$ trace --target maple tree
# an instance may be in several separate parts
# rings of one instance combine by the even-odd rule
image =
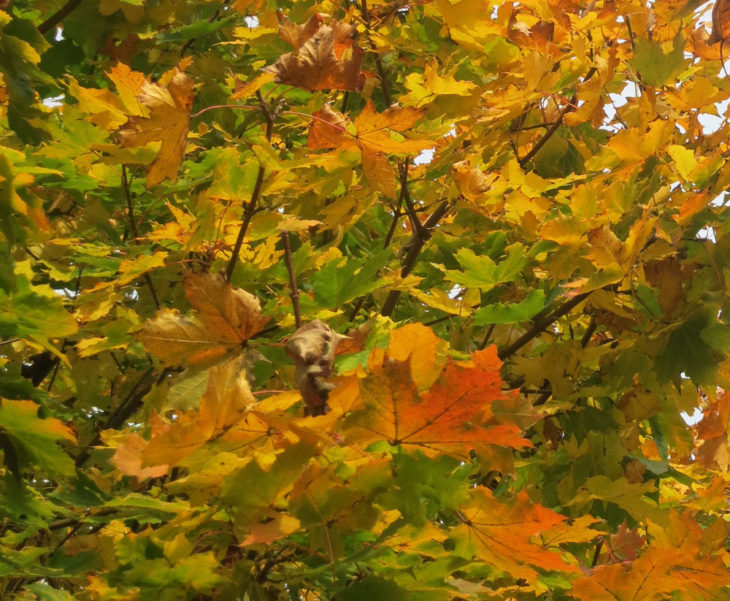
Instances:
[[[730,599],[728,511],[730,387],[729,248],[725,190],[730,184],[730,82],[722,62],[730,52],[730,2],[611,0],[308,0],[160,1],[122,0],[9,0],[0,14],[0,598],[30,601],[218,600],[463,600],[628,601]]]

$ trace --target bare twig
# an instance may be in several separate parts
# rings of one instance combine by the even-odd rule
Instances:
[[[588,326],[581,339],[581,347],[586,348],[595,332],[597,324],[596,325],[596,320],[594,315],[592,315]]]
[[[480,350],[482,350],[486,347],[495,327],[495,324],[491,324],[489,327],[481,344],[479,347]]]
[[[289,234],[287,231],[280,232],[285,251],[285,257],[289,278],[290,294],[295,321],[297,329],[302,326],[299,303],[299,294],[292,262],[292,253],[290,245]]]

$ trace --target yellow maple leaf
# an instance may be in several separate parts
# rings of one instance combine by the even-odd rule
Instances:
[[[147,187],[158,184],[165,179],[175,180],[180,165],[184,157],[185,144],[189,127],[189,115],[193,100],[193,83],[183,71],[176,68],[164,75],[159,84],[145,81],[137,97],[139,101],[149,112],[149,117],[132,115],[120,131],[121,145],[124,149],[143,146],[158,141],[160,146],[157,156],[147,169]]]

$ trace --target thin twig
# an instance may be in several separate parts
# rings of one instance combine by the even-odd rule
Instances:
[[[139,237],[135,218],[133,205],[131,198],[129,182],[127,176],[126,165],[122,164],[121,178],[122,188],[126,201],[131,231],[136,245]],[[161,305],[151,278],[149,272],[144,272],[143,278],[151,293],[152,298],[155,305],[158,310],[161,308]]]
[[[65,5],[50,17],[41,23],[38,27],[38,29],[41,34],[45,34],[57,25],[67,16],[81,4],[81,0],[69,0]]]
[[[536,337],[558,319],[568,313],[590,295],[590,292],[577,295],[564,303],[553,311],[545,312],[534,320],[533,326],[525,333],[512,343],[498,352],[499,360],[504,360],[512,355]]]
[[[424,234],[423,227],[416,213],[408,188],[408,178],[409,158],[407,157],[400,166],[401,196],[405,204],[405,205],[413,230],[422,235]]]
[[[565,115],[575,109],[575,105],[577,98],[577,92],[570,99],[553,124],[535,144],[528,153],[522,158],[517,161],[522,168],[537,154],[562,124]],[[582,81],[587,82],[596,72],[596,67],[591,67]]]
[[[592,561],[591,566],[592,568],[596,566],[598,562],[603,544],[604,541],[602,537],[600,537],[597,542]]]
[[[245,205],[242,223],[235,243],[233,251],[226,270],[226,278],[229,282],[232,277],[235,267],[246,232],[256,211],[256,207],[260,194],[263,183],[265,172],[264,166],[260,165],[258,170],[257,177],[249,202]],[[262,110],[266,120],[266,138],[270,142],[273,132],[273,117],[269,106],[264,100],[259,90],[256,93]]]
[[[358,299],[353,308],[348,318],[349,321],[352,322],[360,311],[365,303],[366,298],[365,294]]]
[[[200,116],[205,113],[213,110],[222,109],[241,109],[254,110],[258,110],[261,108],[256,106],[243,104],[223,104],[219,105],[212,105],[205,107],[197,112],[190,115],[190,119]]]
[[[389,247],[396,229],[399,221],[402,215],[400,204],[393,214],[393,218],[389,229],[384,240],[384,249]]]
[[[285,251],[285,257],[289,278],[290,294],[295,321],[297,329],[301,327],[301,319],[299,303],[299,293],[296,281],[292,260],[292,254],[288,231],[282,231],[281,236]]]
[[[54,383],[60,368],[61,362],[59,358],[54,357],[55,366],[46,390],[50,391]],[[82,264],[79,268],[79,272],[76,281],[74,293],[74,299],[77,298],[80,290],[81,282],[81,278],[85,267]],[[66,337],[63,341],[61,347],[60,352],[63,353],[68,344],[68,338]]]

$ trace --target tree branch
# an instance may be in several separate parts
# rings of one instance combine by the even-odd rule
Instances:
[[[449,201],[443,201],[431,215],[423,225],[421,230],[415,232],[406,247],[408,250],[402,264],[401,274],[401,278],[406,277],[411,271],[415,265],[419,254],[431,234],[431,230],[435,227],[448,210],[450,206]],[[400,297],[401,291],[397,290],[392,290],[389,294],[381,310],[381,315],[386,316],[391,315]]]
[[[575,109],[575,104],[577,100],[577,91],[570,99],[566,106],[561,112],[556,120],[545,133],[524,157],[518,160],[519,165],[523,167],[537,154],[562,124],[565,115]],[[595,67],[591,67],[582,81],[584,82],[588,81],[597,71]]]
[[[503,361],[512,355],[529,342],[536,337],[555,321],[568,313],[590,295],[590,292],[578,295],[562,304],[561,306],[552,311],[544,312],[542,316],[538,315],[534,321],[532,327],[516,340],[498,352],[499,359]]]
[[[289,276],[290,296],[297,329],[301,327],[301,319],[299,303],[299,294],[292,262],[292,253],[290,245],[289,234],[287,231],[282,231],[281,236],[285,251],[285,256],[288,274]]]
[[[129,189],[129,184],[127,176],[126,165],[122,164],[121,180],[123,192],[125,196],[130,224],[131,231],[136,244],[139,237],[134,214],[134,210]],[[161,305],[155,289],[149,272],[144,272],[143,278],[151,293],[155,305],[158,310],[160,309]]]
[[[235,267],[246,232],[255,213],[263,182],[265,173],[264,165],[260,165],[252,194],[249,202],[245,205],[242,223],[235,243],[233,251],[226,270],[226,278],[229,282],[232,277]],[[256,93],[265,116],[266,122],[266,137],[270,142],[273,132],[273,116],[269,106],[266,103],[258,90]]]
[[[76,458],[75,463],[78,468],[86,462],[90,455],[90,449],[98,444],[101,440],[101,430],[108,429],[116,429],[123,424],[141,407],[143,398],[151,388],[151,382],[148,382],[150,376],[155,369],[152,366],[145,371],[119,406],[110,416],[104,425],[91,441],[87,444],[81,452]]]
[[[81,4],[81,0],[68,0],[68,2],[60,9],[39,25],[38,28],[39,32],[44,35],[52,29]]]

